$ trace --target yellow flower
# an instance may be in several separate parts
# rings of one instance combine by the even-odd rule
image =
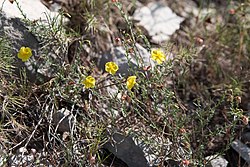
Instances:
[[[109,73],[113,75],[117,72],[119,68],[117,64],[114,62],[107,62],[105,65],[105,70]]]
[[[126,83],[128,91],[129,90],[131,90],[134,86],[136,83],[136,76],[130,76],[129,78],[128,76]]]
[[[162,64],[164,60],[165,61],[166,60],[166,56],[165,55],[160,49],[153,49],[151,52],[151,60],[152,58],[155,62],[156,60],[158,64]]]
[[[18,58],[22,60],[24,62],[26,62],[32,55],[32,50],[28,47],[21,47],[18,53]]]
[[[95,86],[95,78],[91,77],[93,76],[89,76],[87,77],[86,77],[84,81],[82,83],[85,87],[85,88],[89,89],[87,88],[94,88]]]

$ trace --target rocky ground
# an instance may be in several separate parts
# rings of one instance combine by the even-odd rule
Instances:
[[[247,80],[249,74],[246,69],[244,75],[243,73],[235,67],[230,68],[232,63],[227,59],[226,55],[231,53],[231,48],[227,48],[217,43],[217,35],[211,33],[216,31],[216,23],[225,21],[224,16],[228,9],[228,4],[224,1],[213,1],[203,4],[199,1],[180,1],[178,2],[170,0],[162,1],[143,0],[137,1],[135,5],[130,5],[129,2],[124,2],[127,11],[133,21],[133,27],[136,32],[139,27],[148,38],[152,47],[165,46],[168,40],[176,44],[172,46],[172,54],[167,56],[170,60],[179,51],[179,46],[188,47],[195,47],[198,51],[195,60],[191,63],[188,77],[184,78],[179,77],[180,72],[177,66],[175,71],[176,77],[171,82],[179,83],[174,90],[185,111],[195,111],[196,107],[192,104],[198,98],[208,103],[210,99],[205,99],[208,97],[216,101],[220,97],[225,86],[229,82],[225,76],[215,75],[216,73],[213,68],[210,68],[205,56],[207,52],[214,48],[218,53],[223,52],[225,55],[217,57],[220,67],[224,73],[232,75],[241,75],[246,78],[242,86],[245,92],[242,96],[240,106],[247,115],[250,111],[249,80]],[[62,6],[65,11],[71,13],[75,11],[74,5],[61,1],[57,4],[53,4],[43,1],[43,5],[39,0],[21,0],[17,2],[19,6],[8,1],[1,0],[2,8],[1,14],[0,35],[6,35],[11,39],[13,48],[13,53],[17,53],[20,47],[25,45],[30,46],[35,53],[32,62],[39,63],[42,61],[39,57],[42,49],[41,41],[27,30],[26,24],[22,22],[19,18],[26,17],[32,21],[37,21],[47,25],[47,15],[54,17],[59,13],[55,12]],[[98,68],[96,73],[104,68],[104,64],[108,61],[116,61],[120,68],[119,73],[126,76],[130,74],[128,69],[129,67],[125,54],[126,52],[119,43],[112,43],[117,38],[120,30],[126,30],[126,25],[123,20],[117,19],[112,19],[111,34],[108,29],[104,31],[107,33],[96,35],[93,43],[95,47],[92,49],[86,44],[81,55],[81,61],[84,66],[91,66],[91,60],[95,61]],[[147,146],[142,147],[145,144],[132,137],[128,137],[118,133],[110,132],[109,136],[117,143],[123,142],[118,147],[118,152],[111,141],[107,142],[101,150],[103,155],[113,153],[116,160],[114,166],[145,166],[159,164],[158,158],[149,153]],[[239,125],[235,142],[231,149],[226,153],[224,157],[220,156],[211,161],[211,166],[236,166],[235,162],[239,160],[239,154],[243,154],[242,149],[249,149],[246,145],[250,139],[249,137],[248,127],[244,128]],[[8,163],[14,166],[16,165],[23,164],[32,166],[32,162],[39,160],[42,163],[47,166],[51,165],[48,160],[43,158],[49,152],[38,152],[37,148],[28,150],[24,147],[20,147],[15,155],[9,157]],[[43,83],[53,78],[54,70],[46,63],[38,69],[37,65],[21,62],[16,59],[16,66],[27,68],[29,80],[35,83]],[[56,51],[50,53],[52,58],[56,59],[60,52],[68,53],[58,63],[60,64],[73,62],[76,56],[76,50],[79,46],[79,39],[72,38],[64,43],[67,50],[66,52],[63,47]],[[71,116],[66,108],[61,108],[53,117],[54,124],[58,125],[58,131],[65,132],[70,132],[71,123],[78,119]],[[204,154],[208,158],[216,155],[229,142],[227,136],[212,136],[209,143],[205,147],[207,148]],[[216,126],[223,126],[225,122],[230,120],[225,113],[230,106],[229,103],[225,103],[218,107],[218,112],[208,125],[208,129],[212,129]],[[140,55],[143,55],[145,66],[149,65],[153,66],[153,62],[147,59],[150,54],[146,45],[139,40],[136,44]],[[71,20],[69,26],[76,27],[78,17],[69,18],[65,17],[64,21]],[[191,142],[192,147],[195,151],[199,144],[197,138],[200,136],[195,136]],[[181,165],[176,161],[167,160],[163,163],[167,166]],[[245,154],[241,158],[243,166],[246,166],[250,158]],[[158,141],[164,142],[166,146],[171,145],[171,141]],[[136,61],[132,59],[133,68],[137,68]],[[48,48],[53,50],[54,45],[53,42]],[[2,148],[2,154],[9,151]],[[43,144],[34,142],[33,145],[43,145]],[[111,57],[114,52],[117,57]],[[186,129],[192,130],[192,125]],[[105,165],[110,165],[109,159]],[[23,15],[20,11],[19,8],[23,10]],[[83,33],[84,29],[79,29]],[[63,118],[63,122],[58,122]],[[0,163],[5,159],[0,159]],[[248,69],[249,65],[244,67]],[[57,156],[61,156],[59,152]]]

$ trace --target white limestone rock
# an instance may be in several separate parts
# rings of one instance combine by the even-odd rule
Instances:
[[[228,161],[221,156],[215,155],[210,156],[206,157],[206,160],[210,161],[210,165],[209,163],[206,167],[227,167],[228,163]]]
[[[146,6],[136,9],[136,10],[133,16],[134,20],[139,21],[138,25],[144,27],[152,38],[152,42],[159,43],[163,42],[169,39],[172,34],[181,27],[179,26],[184,19],[184,18],[178,16],[167,6],[160,2],[151,2]]]
[[[32,20],[38,20],[45,21],[47,20],[47,16],[54,17],[58,15],[58,13],[56,12],[52,12],[43,5],[40,1],[41,0],[17,0],[16,2],[12,3],[9,2],[9,0],[0,0],[1,10],[2,11],[5,13],[7,17],[14,18],[23,18],[22,11],[23,13],[27,19]],[[21,11],[19,10],[21,9]],[[20,9],[19,8],[20,6]]]

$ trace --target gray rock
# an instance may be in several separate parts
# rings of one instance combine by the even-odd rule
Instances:
[[[18,77],[25,69],[27,78],[30,82],[34,83],[41,84],[47,81],[52,77],[53,77],[57,70],[53,64],[62,64],[62,59],[58,53],[55,53],[55,48],[56,48],[54,43],[50,44],[37,36],[31,33],[30,29],[21,19],[32,21],[36,21],[36,24],[45,26],[52,23],[52,21],[57,25],[61,24],[61,21],[66,22],[65,17],[59,17],[59,12],[52,12],[43,5],[40,0],[20,0],[10,3],[9,0],[0,0],[1,7],[0,10],[0,33],[1,37],[5,37],[9,42],[12,49],[12,53],[14,57],[14,61],[13,66],[17,68],[15,68],[15,73]],[[23,46],[30,47],[32,50],[32,56],[27,62],[23,62],[17,58],[17,54],[19,50]],[[36,35],[41,33],[41,26],[34,26],[31,28],[36,30]],[[59,50],[57,51],[60,53],[63,51]],[[46,47],[42,46],[46,45]]]
[[[239,140],[238,139],[234,141],[233,141],[231,145],[234,150],[237,151],[240,156],[250,165],[250,148]]]
[[[228,164],[227,160],[222,157],[223,156],[211,155],[213,156],[206,157],[206,160],[210,161],[210,164],[206,165],[206,167],[227,167],[227,163]]]
[[[156,64],[150,59],[150,55],[149,51],[148,51],[140,45],[136,43],[136,49],[135,53],[131,53],[127,54],[125,49],[124,48],[120,46],[113,49],[113,54],[109,53],[104,54],[100,59],[98,63],[98,68],[105,70],[105,64],[110,61],[112,61],[116,62],[119,67],[119,69],[117,72],[117,74],[122,74],[120,75],[126,76],[134,74],[136,70],[138,70],[139,67],[148,66],[152,66],[152,67]]]
[[[133,137],[127,136],[125,136],[119,133],[114,133],[111,137],[109,141],[105,144],[104,144],[103,148],[108,150],[110,152],[116,157],[120,160],[124,162],[128,167],[145,167],[149,166],[147,161],[145,157],[143,152],[139,146],[135,145],[135,143],[132,138]]]
[[[163,42],[169,39],[172,34],[178,29],[180,28],[180,24],[184,19],[184,18],[177,16],[170,8],[166,6],[161,2],[152,2],[148,4],[148,5],[141,8],[136,9],[133,16],[134,20],[139,21],[138,26],[141,26],[145,28],[150,36],[152,37],[152,42],[159,43]]]
[[[26,71],[27,79],[32,82],[35,83],[40,83],[44,82],[48,80],[48,77],[45,76],[37,72],[38,62],[39,56],[38,52],[39,48],[39,43],[35,36],[31,33],[28,30],[24,25],[25,24],[19,20],[21,19],[15,18],[10,18],[12,19],[7,18],[4,14],[0,12],[0,36],[6,38],[10,43],[11,48],[14,59],[13,65],[15,68],[15,73],[18,77],[24,68]],[[27,62],[23,62],[19,59],[17,58],[17,54],[19,50],[22,46],[30,47],[32,50],[32,57]]]
[[[245,144],[249,146],[250,144],[250,132],[249,131],[244,133],[243,133],[241,137],[241,141]]]
[[[52,122],[54,126],[57,131],[57,132],[61,133],[65,132],[69,132],[71,131],[75,120],[73,116],[73,115],[70,114],[70,111],[64,108],[62,108],[62,109],[53,114],[52,118]]]

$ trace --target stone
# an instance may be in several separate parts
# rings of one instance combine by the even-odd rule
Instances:
[[[237,152],[238,152],[238,153],[248,164],[249,166],[250,164],[250,148],[239,140],[238,139],[234,141],[233,141],[231,145],[232,148]]]
[[[52,12],[43,5],[40,0],[17,0],[16,2],[10,3],[9,0],[0,0],[0,3],[2,7],[1,10],[2,11],[5,13],[8,18],[24,18],[23,15],[28,19],[30,20],[34,20],[47,21],[47,16],[52,17],[54,17],[58,15],[58,13],[56,12]],[[21,11],[19,10],[21,9]],[[20,9],[19,8],[20,6]]]
[[[210,156],[206,157],[206,161],[207,160],[211,162],[207,165],[205,166],[208,167],[227,167],[228,163],[228,161],[224,158],[221,156],[215,155]]]
[[[48,9],[38,0],[19,0],[12,3],[8,0],[0,0],[1,7],[0,14],[0,36],[6,38],[10,43],[11,53],[13,54],[14,58],[13,66],[16,67],[14,73],[18,76],[23,78],[24,77],[19,75],[25,71],[28,80],[32,83],[41,84],[45,82],[54,77],[57,70],[56,67],[50,64],[62,64],[63,59],[59,58],[59,54],[55,50],[55,44],[48,45],[48,42],[45,42],[39,35],[42,30],[40,26],[32,26],[33,31],[34,29],[35,34],[31,32],[31,27],[23,21],[34,21],[34,25],[41,25],[45,26],[49,24],[53,21],[55,26],[59,26],[62,20],[64,24],[67,20],[57,12],[52,12]],[[32,56],[27,62],[23,62],[17,58],[17,54],[19,50],[23,46],[32,48]],[[50,59],[48,62],[48,58]],[[46,45],[46,47],[43,46]]]
[[[119,71],[118,69],[117,74],[119,74],[123,76],[127,76],[132,75],[141,67],[147,66],[151,66],[151,67],[155,66],[155,64],[150,58],[150,52],[139,44],[137,42],[135,46],[137,51],[134,51],[137,53],[131,53],[127,54],[125,49],[122,46],[114,47],[113,52],[113,54],[109,52],[101,56],[101,57],[98,63],[98,68],[103,70],[104,72],[105,70],[105,64],[110,61],[114,61],[119,67]],[[139,61],[137,62],[136,58],[134,57],[138,56]]]
[[[52,122],[57,132],[62,133],[67,132],[71,132],[73,124],[75,120],[73,116],[73,115],[70,114],[70,111],[65,108],[64,108],[60,109],[60,110],[53,114],[52,118]]]
[[[110,160],[112,161],[115,158],[118,158],[117,159],[115,163],[117,164],[113,166],[117,166],[138,167],[147,167],[149,166],[147,161],[141,148],[135,144],[131,136],[125,136],[121,134],[116,132],[110,136],[110,140],[106,143],[103,145],[102,149],[106,150],[111,153],[113,154],[114,158]],[[120,161],[120,165],[119,163]]]
[[[29,151],[24,147],[22,147],[18,149],[18,152],[22,154],[27,153]]]
[[[166,6],[161,2],[151,2],[146,6],[136,9],[134,13],[133,18],[134,20],[138,21],[138,26],[143,26],[145,30],[146,29],[148,34],[152,37],[152,42],[157,43],[161,43],[170,39],[170,37],[174,32],[180,28],[180,25],[183,20],[184,22],[184,18],[178,16],[167,6]]]
[[[29,32],[27,28],[21,20],[17,18],[7,18],[5,14],[0,12],[0,36],[7,39],[6,40],[10,42],[9,47],[11,48],[11,52],[14,60],[12,65],[15,67],[14,72],[17,76],[20,76],[20,72],[21,74],[24,70],[26,71],[26,75],[28,80],[33,83],[42,83],[48,80],[48,77],[42,74],[37,72],[38,68],[39,50],[39,42],[33,34]],[[33,54],[30,59],[26,62],[22,62],[18,57],[17,59],[17,54],[19,50],[22,46],[29,47],[32,49],[32,54]]]
[[[247,146],[250,146],[250,132],[248,131],[247,132],[243,132],[242,136],[241,136],[241,140],[244,144],[246,144]],[[249,129],[248,129],[249,130]]]

